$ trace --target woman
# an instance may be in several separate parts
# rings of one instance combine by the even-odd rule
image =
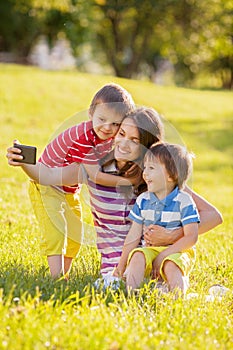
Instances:
[[[112,270],[117,264],[121,254],[125,238],[131,225],[131,221],[128,218],[128,214],[136,200],[136,196],[142,191],[147,190],[144,181],[138,186],[129,185],[128,187],[121,185],[121,180],[119,180],[119,185],[115,187],[108,187],[96,184],[93,180],[88,179],[88,186],[90,194],[92,212],[97,235],[97,247],[102,256],[101,273],[105,274]],[[112,154],[102,161],[102,171],[108,173],[124,176],[132,163],[136,163],[140,174],[145,153],[150,146],[163,138],[163,125],[158,115],[154,110],[147,108],[140,108],[126,116],[115,138],[115,147]]]
[[[114,187],[106,186],[95,184],[95,179],[87,179],[87,183],[89,188],[91,201],[91,208],[97,235],[97,246],[102,256],[101,273],[105,274],[112,270],[118,263],[122,250],[125,238],[131,224],[127,217],[130,210],[135,202],[137,195],[146,189],[145,185],[142,181],[139,186],[132,186],[129,181],[129,186],[121,186],[121,176],[125,176],[132,163],[136,163],[139,171],[146,151],[150,146],[163,138],[163,125],[158,115],[153,109],[144,107],[135,110],[126,116],[115,138],[115,146],[114,153],[102,162],[102,171],[112,174],[120,175],[118,185]],[[204,233],[221,223],[222,219],[220,214],[215,207],[210,204],[201,197],[189,189],[186,189],[192,196],[197,206],[200,216],[199,233]],[[61,175],[61,169],[55,168],[50,168],[44,169],[40,174],[40,183],[48,185],[57,184],[71,184],[74,178],[74,171],[77,171],[78,182],[84,181],[80,176],[80,167],[72,165],[62,169],[62,178]],[[173,244],[183,234],[182,229],[177,229],[176,234],[168,235],[165,229],[158,226],[151,225],[145,234],[146,244],[161,245]],[[12,161],[15,155],[8,150],[8,159]]]

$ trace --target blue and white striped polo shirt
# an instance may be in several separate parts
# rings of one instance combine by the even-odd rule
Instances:
[[[190,195],[185,192],[180,190],[176,187],[169,195],[162,200],[159,200],[155,194],[150,192],[145,192],[138,196],[133,208],[130,213],[128,218],[140,224],[147,226],[154,224],[162,226],[168,229],[175,229],[182,226],[192,223],[196,222],[196,223],[200,222],[199,215],[195,204]]]

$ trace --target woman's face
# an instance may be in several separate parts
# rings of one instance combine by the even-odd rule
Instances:
[[[139,158],[140,154],[141,147],[140,146],[140,137],[138,129],[134,122],[129,118],[125,118],[122,123],[118,132],[116,135],[115,139],[115,143],[114,156],[117,161],[127,162],[129,161],[133,161]]]

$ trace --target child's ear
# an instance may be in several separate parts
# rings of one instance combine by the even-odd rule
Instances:
[[[172,177],[168,175],[167,180],[169,182],[174,182],[174,179]]]

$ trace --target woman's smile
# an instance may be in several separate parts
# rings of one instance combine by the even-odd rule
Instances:
[[[118,132],[115,138],[115,157],[117,160],[132,161],[136,160],[140,155],[140,137],[138,129],[134,123],[133,121],[128,118],[124,119]]]
[[[118,145],[117,148],[118,152],[124,154],[128,154],[130,150],[123,147],[120,146],[122,145]]]

